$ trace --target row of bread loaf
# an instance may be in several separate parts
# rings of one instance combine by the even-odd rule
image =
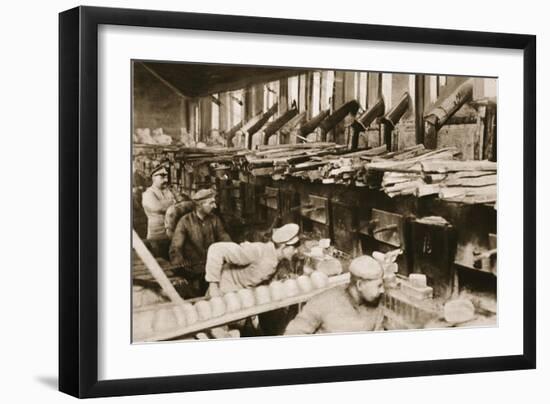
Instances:
[[[182,328],[223,316],[225,314],[232,313],[245,309],[293,297],[326,287],[329,282],[328,276],[320,271],[316,271],[309,275],[302,275],[296,278],[292,278],[281,281],[276,280],[267,285],[263,285],[252,288],[246,288],[217,297],[197,301],[193,304],[187,302],[179,305],[169,305],[149,310],[134,311],[134,336],[146,336],[158,332],[165,332]]]

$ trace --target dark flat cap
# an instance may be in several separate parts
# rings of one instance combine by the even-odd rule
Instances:
[[[210,198],[214,198],[216,194],[214,190],[210,189],[201,189],[194,194],[191,199],[195,202],[197,202],[205,200]]]

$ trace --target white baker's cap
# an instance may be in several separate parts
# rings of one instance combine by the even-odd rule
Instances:
[[[367,280],[374,280],[383,278],[383,269],[379,262],[373,258],[369,256],[364,255],[353,259],[349,266],[349,272],[355,276]]]
[[[298,225],[294,223],[290,223],[274,230],[272,237],[272,241],[278,244],[284,244],[291,245],[296,244],[299,240],[298,234],[300,229]]]

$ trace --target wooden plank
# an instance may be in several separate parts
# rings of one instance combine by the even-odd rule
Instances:
[[[390,172],[385,172],[382,182],[382,186],[385,187],[391,185],[419,179],[419,174],[415,173],[410,173]]]
[[[493,171],[458,171],[460,172],[455,172],[443,174],[432,174],[425,176],[434,179],[440,178],[438,179],[442,180],[451,180],[467,178],[473,178],[491,175],[495,175]]]
[[[275,171],[274,167],[265,167],[263,168],[255,168],[250,170],[250,173],[254,176],[268,176],[272,175]]]
[[[460,197],[452,198],[445,198],[445,201],[451,202],[455,202],[465,204],[492,204],[496,203],[496,194],[482,194],[478,195],[469,195]]]
[[[368,169],[385,171],[388,170],[392,171],[394,169],[407,169],[408,167],[412,167],[417,163],[434,159],[447,161],[452,159],[457,151],[455,147],[450,147],[432,151],[422,155],[403,161],[393,161],[395,160],[386,161],[382,160],[378,161],[373,161],[372,163],[365,165]]]
[[[461,198],[465,200],[472,201],[480,201],[487,202],[491,201],[496,200],[497,189],[496,185],[489,185],[491,186],[479,187],[441,187],[439,195],[441,199],[445,199],[449,198],[457,201]]]
[[[200,331],[220,326],[263,313],[305,302],[315,296],[335,287],[344,285],[349,283],[349,273],[329,277],[329,285],[321,289],[317,289],[307,293],[277,301],[244,309],[205,321],[167,331],[157,332],[152,335],[143,336],[139,335],[134,335],[134,341],[147,342],[159,341],[196,333]],[[151,310],[155,311],[174,306],[173,302],[164,304],[158,304],[135,309],[136,312]]]
[[[406,189],[401,190],[397,192],[388,192],[387,195],[391,198],[398,196],[415,195],[417,189],[416,185],[415,187],[411,187]]]
[[[441,185],[448,187],[456,187],[454,186],[463,187],[481,187],[491,185],[495,185],[497,182],[497,177],[496,173],[491,175],[487,175],[478,177],[470,178],[457,178],[447,179],[441,182]]]
[[[469,177],[455,178],[447,178],[439,183],[443,186],[448,187],[482,187],[490,185],[496,185],[497,181],[497,174],[490,174],[490,171],[485,171],[490,175],[485,175],[477,177],[467,178]]]
[[[444,161],[425,161],[421,163],[423,171],[427,173],[443,173],[448,172],[471,171],[497,171],[497,163],[488,161],[466,161],[446,160]]]
[[[401,161],[409,159],[416,157],[419,157],[425,155],[429,153],[429,150],[426,150],[422,148],[422,149],[413,150],[408,152],[397,155],[392,159],[396,160]]]
[[[411,152],[421,151],[426,150],[424,146],[425,145],[420,144],[418,145],[410,146],[398,151],[390,152],[385,155],[386,158],[393,158],[397,156],[405,155]],[[382,147],[386,147],[384,144],[383,146],[379,146]]]
[[[418,187],[415,193],[415,196],[420,197],[439,194],[440,186],[437,184],[423,184]]]
[[[166,295],[172,302],[179,303],[183,302],[183,300],[176,290],[156,260],[147,248],[135,230],[132,230],[132,245],[139,257],[147,267]]]
[[[412,181],[408,181],[401,183],[396,184],[392,186],[383,188],[385,189],[383,190],[388,193],[397,193],[404,190],[408,190],[412,188],[415,189],[423,184],[423,180],[414,180]]]
[[[257,148],[261,152],[270,150],[275,149],[298,149],[319,148],[323,148],[339,146],[333,142],[311,142],[309,143],[292,144],[284,145],[262,145]]]

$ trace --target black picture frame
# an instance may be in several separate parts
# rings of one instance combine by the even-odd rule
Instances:
[[[59,202],[59,390],[77,397],[97,397],[314,383],[525,369],[536,368],[536,153],[536,36],[527,35],[327,22],[144,10],[79,7],[60,13],[59,18]],[[523,241],[523,351],[521,355],[343,366],[289,369],[99,381],[98,376],[98,141],[98,28],[100,24],[198,30],[366,40],[377,41],[516,49],[523,51],[523,142],[524,218]]]

